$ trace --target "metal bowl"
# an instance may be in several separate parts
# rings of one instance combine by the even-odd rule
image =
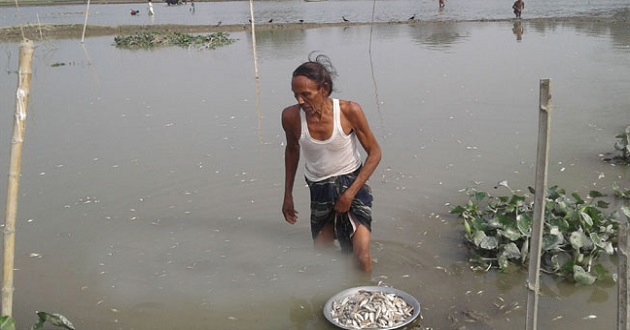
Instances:
[[[334,322],[331,314],[333,301],[337,301],[341,300],[347,296],[351,296],[356,294],[360,291],[379,292],[387,294],[393,294],[405,300],[414,310],[412,316],[403,322],[393,327],[381,328],[370,328],[368,329],[385,330],[391,330],[400,328],[412,322],[420,315],[421,309],[420,305],[417,299],[405,292],[394,288],[378,286],[360,286],[347,289],[336,294],[327,301],[323,309],[324,315],[329,322],[338,327],[344,329],[353,330],[358,328],[345,326]]]

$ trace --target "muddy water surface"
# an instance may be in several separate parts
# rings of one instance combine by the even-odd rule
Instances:
[[[195,49],[123,50],[112,47],[113,37],[44,42],[37,44],[22,169],[17,234],[14,314],[19,324],[30,326],[37,310],[63,313],[82,329],[332,329],[320,312],[329,296],[348,287],[381,282],[409,292],[421,301],[424,320],[413,325],[443,330],[463,325],[471,329],[524,328],[526,311],[526,274],[475,273],[470,270],[459,221],[447,213],[453,205],[467,202],[460,189],[473,186],[492,192],[496,182],[506,179],[518,190],[533,184],[538,117],[539,79],[552,78],[553,100],[549,181],[584,195],[593,188],[610,194],[613,181],[628,186],[628,169],[602,163],[602,154],[614,151],[615,136],[630,124],[630,36],[626,25],[603,23],[439,23],[408,25],[384,25],[263,32],[257,34],[259,81],[256,85],[250,37],[244,32],[231,34],[238,42],[212,51]],[[385,155],[371,182],[375,195],[373,244],[374,274],[368,279],[355,273],[344,257],[335,252],[313,252],[309,231],[307,190],[298,177],[295,196],[300,216],[297,225],[287,225],[281,217],[284,136],[279,122],[281,108],[293,102],[289,84],[290,73],[313,49],[328,53],[339,71],[335,96],[361,103]],[[545,277],[540,306],[540,328],[613,328],[616,323],[616,286],[606,280],[586,289]],[[18,44],[0,44],[0,147],[0,169],[7,169],[17,75]],[[6,187],[6,175],[2,175],[0,187]]]

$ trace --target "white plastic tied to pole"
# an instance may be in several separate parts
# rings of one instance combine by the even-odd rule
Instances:
[[[19,130],[14,134],[12,142],[17,143],[23,142],[23,134],[22,129],[23,131],[24,124],[23,124],[26,119],[27,114],[26,113],[25,103],[26,103],[27,92],[23,88],[18,88],[16,95],[17,103],[17,107],[15,115],[16,127]]]

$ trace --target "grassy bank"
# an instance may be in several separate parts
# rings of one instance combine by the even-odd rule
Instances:
[[[90,37],[124,35],[149,32],[164,33],[176,32],[190,34],[203,34],[219,32],[232,32],[250,30],[250,25],[179,25],[167,24],[163,25],[140,26],[136,25],[112,26],[94,26],[88,25],[86,28],[86,37]],[[22,40],[22,31],[24,31],[24,38],[36,41],[54,39],[78,39],[82,37],[83,25],[79,24],[73,24],[71,25],[29,25],[21,27],[16,27],[0,28],[0,42],[11,41],[18,41]],[[317,28],[325,26],[333,27],[338,26],[348,26],[348,24],[336,23],[323,24],[315,23],[304,23],[302,24],[267,24],[261,25],[256,28],[257,31],[303,29]],[[363,25],[360,23],[352,23],[352,25]]]

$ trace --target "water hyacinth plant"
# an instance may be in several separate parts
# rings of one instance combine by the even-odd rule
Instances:
[[[630,126],[626,127],[624,132],[616,136],[617,140],[614,145],[615,150],[619,151],[619,154],[614,154],[610,157],[605,157],[603,160],[615,165],[630,165]],[[607,156],[610,154],[606,154]]]
[[[574,193],[568,196],[564,189],[553,186],[548,189],[545,205],[545,217],[541,247],[541,268],[544,272],[564,277],[581,284],[592,284],[600,277],[607,274],[607,270],[596,262],[601,254],[614,255],[617,241],[619,212],[606,214],[602,211],[610,204],[601,199],[604,195],[596,191],[591,191],[585,199]],[[465,190],[469,197],[467,204],[454,207],[450,212],[464,219],[465,238],[473,256],[471,260],[475,265],[475,269],[489,270],[494,267],[502,271],[507,271],[515,266],[524,266],[529,258],[529,245],[533,220],[533,196],[517,193],[509,188],[511,196],[496,196],[470,188]],[[498,185],[510,188],[504,180]],[[529,188],[530,194],[534,194],[533,188]],[[624,212],[628,217],[628,209],[624,208]]]
[[[35,330],[44,329],[44,325],[51,325],[60,328],[68,330],[75,330],[75,328],[71,321],[61,314],[44,312],[37,311],[38,321],[31,328],[31,330]],[[5,316],[0,316],[0,330],[15,330],[16,328],[15,321],[9,316],[3,315]]]
[[[615,196],[616,197],[620,199],[630,200],[630,189],[625,189],[619,186],[620,185],[616,182],[613,182],[612,186]]]
[[[229,38],[229,33],[220,32],[204,35],[193,35],[176,32],[167,32],[163,33],[157,32],[146,32],[130,35],[125,35],[114,37],[115,46],[122,48],[149,48],[161,46],[169,46],[173,45],[183,47],[195,47],[209,49],[214,49],[220,46],[225,46],[233,43],[237,40]]]

